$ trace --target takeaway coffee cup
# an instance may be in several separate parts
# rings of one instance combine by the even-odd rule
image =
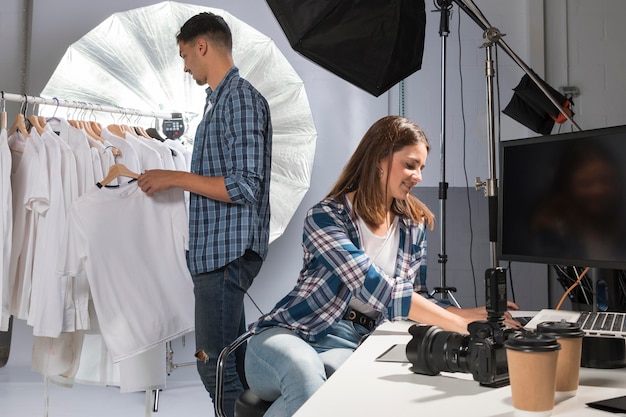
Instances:
[[[550,416],[554,407],[556,376],[558,354],[561,347],[554,337],[532,332],[523,332],[511,336],[505,343],[510,384],[512,396],[512,401],[516,416],[528,416],[539,417]]]
[[[561,345],[561,349],[558,354],[556,384],[556,399],[562,399],[575,396],[578,388],[582,349],[582,343],[584,334],[578,323],[571,323],[563,320],[556,322],[542,322],[537,325],[536,332],[556,338],[557,342]]]

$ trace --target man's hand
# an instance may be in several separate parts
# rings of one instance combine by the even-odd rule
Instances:
[[[175,176],[179,173],[178,171],[154,169],[156,170],[148,170],[139,176],[137,180],[138,185],[147,195],[151,196],[155,193],[169,188],[174,185],[173,180]]]

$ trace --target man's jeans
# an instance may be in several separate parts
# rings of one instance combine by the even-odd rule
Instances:
[[[193,276],[195,301],[195,328],[197,369],[203,383],[215,405],[217,359],[222,349],[231,343],[247,329],[244,308],[244,296],[261,268],[263,261],[255,252],[248,250],[243,256],[214,271]],[[234,404],[237,397],[247,386],[244,373],[245,344],[228,357],[224,365],[224,383],[223,398],[224,410],[228,416],[234,416]]]

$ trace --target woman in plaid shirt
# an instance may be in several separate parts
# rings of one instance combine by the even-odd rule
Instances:
[[[426,227],[433,227],[434,217],[431,211],[410,192],[420,182],[430,146],[420,127],[403,117],[387,116],[374,123],[366,133],[328,196],[308,211],[305,220],[303,238],[304,262],[296,285],[271,311],[250,327],[256,333],[249,339],[246,357],[246,376],[251,389],[261,398],[273,403],[264,416],[290,416],[326,381],[327,373],[337,368],[380,321],[407,319],[438,326],[450,331],[467,333],[467,323],[487,317],[484,309],[458,309],[421,295],[425,293],[426,252]]]

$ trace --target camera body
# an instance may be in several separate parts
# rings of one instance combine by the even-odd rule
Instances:
[[[488,315],[487,320],[475,321],[468,325],[468,335],[446,331],[436,326],[414,325],[408,331],[414,336],[407,345],[406,350],[407,357],[413,365],[412,372],[428,375],[436,375],[442,371],[471,373],[475,381],[484,386],[493,387],[506,386],[509,382],[508,367],[504,342],[516,331],[503,327],[503,314],[506,309],[506,274],[504,268],[494,268],[486,271],[486,306]]]
[[[504,343],[511,334],[516,333],[511,329],[504,328],[500,323],[488,320],[486,321],[476,321],[469,324],[468,327],[469,335],[468,360],[473,366],[468,367],[475,381],[479,382],[482,386],[497,387],[507,385],[509,381],[508,367]]]

